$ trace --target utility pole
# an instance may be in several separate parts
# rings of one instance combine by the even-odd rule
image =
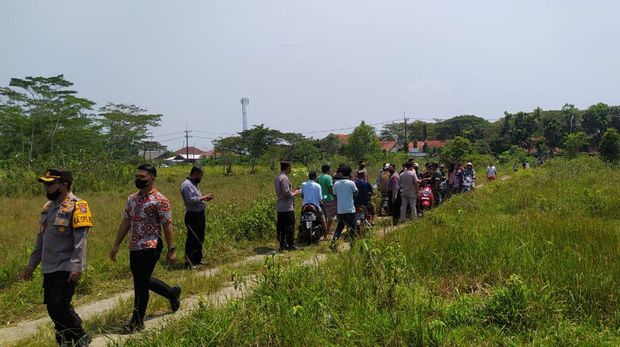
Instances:
[[[242,97],[240,100],[242,107],[242,130],[245,131],[247,130],[247,106],[249,103],[249,99],[245,97]]]
[[[189,162],[189,132],[192,132],[186,129],[185,131],[186,149],[186,162],[190,163]]]
[[[404,142],[403,147],[406,153],[408,154],[408,146],[407,127],[407,120],[405,112],[403,112],[404,124]]]

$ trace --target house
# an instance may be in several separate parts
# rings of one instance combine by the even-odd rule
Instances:
[[[175,156],[165,159],[165,163],[169,165],[180,163],[195,163],[199,161],[199,160],[208,156],[209,152],[200,149],[192,146],[188,146],[190,147],[185,147],[178,150],[174,152]]]
[[[397,147],[397,141],[393,140],[381,140],[380,142],[380,146],[381,150],[389,153],[391,152],[395,152],[399,150],[399,147]]]
[[[143,158],[145,160],[162,160],[167,152],[166,150],[147,151],[141,150],[139,151],[138,152],[138,156]]]
[[[426,143],[428,149],[435,147],[437,148],[441,148],[446,145],[446,141],[440,140],[427,140],[426,142],[422,141],[417,141],[415,147],[411,140],[408,145],[409,154],[414,157],[422,157],[428,155],[422,151]],[[402,150],[402,144],[396,141],[392,140],[382,140],[380,144],[381,145],[381,149],[387,152],[397,152]]]
[[[347,134],[334,134],[339,140],[342,144],[342,145],[346,145],[348,142],[349,135]]]

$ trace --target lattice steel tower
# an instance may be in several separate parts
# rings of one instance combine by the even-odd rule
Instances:
[[[242,107],[242,117],[243,127],[243,131],[247,130],[247,106],[249,103],[249,99],[245,97],[244,97],[240,99],[240,100]]]

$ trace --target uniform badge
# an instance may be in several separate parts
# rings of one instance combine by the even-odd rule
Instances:
[[[73,215],[72,224],[73,228],[92,227],[94,223],[93,222],[93,218],[88,204],[86,200],[81,200],[76,203],[76,208]]]
[[[64,233],[66,231],[66,227],[62,226],[60,226],[59,228],[58,226],[58,231]]]

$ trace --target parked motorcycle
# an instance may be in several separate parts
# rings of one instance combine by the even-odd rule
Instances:
[[[465,176],[463,180],[462,189],[462,191],[463,193],[468,192],[475,188],[475,181],[473,177],[474,176]]]
[[[419,213],[423,213],[423,211],[430,210],[434,205],[434,196],[430,183],[426,182],[421,188],[418,192],[418,197],[420,209]]]
[[[299,226],[299,231],[298,238],[300,242],[305,242],[309,245],[312,243],[318,244],[319,240],[320,240],[324,233],[323,227],[321,221],[319,220],[318,209],[315,205],[311,204],[305,204],[302,208],[301,222]]]

